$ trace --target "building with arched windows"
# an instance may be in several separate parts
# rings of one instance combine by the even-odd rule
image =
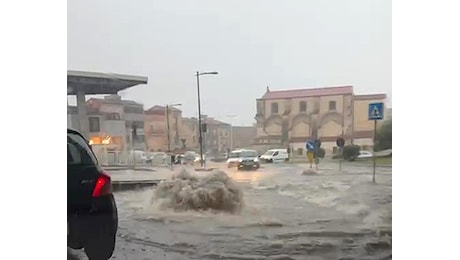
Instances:
[[[304,146],[307,139],[318,138],[322,141],[322,148],[326,149],[326,153],[330,154],[336,151],[336,139],[343,136],[347,144],[353,143],[361,146],[365,149],[370,149],[373,144],[373,122],[368,120],[368,107],[369,103],[386,101],[386,94],[360,95],[353,94],[353,86],[333,87],[271,91],[268,87],[264,95],[257,100],[257,112],[255,117],[257,124],[257,136],[254,143],[262,150],[273,148],[289,148],[293,156],[305,156]]]

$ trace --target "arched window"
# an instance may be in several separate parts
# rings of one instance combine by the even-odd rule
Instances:
[[[299,106],[299,112],[306,112],[307,110],[307,105],[305,101],[300,101]]]
[[[271,106],[271,113],[274,114],[278,114],[279,110],[278,109],[278,103],[274,102],[276,103],[272,103]]]
[[[336,109],[336,101],[329,101],[329,111],[335,111]]]

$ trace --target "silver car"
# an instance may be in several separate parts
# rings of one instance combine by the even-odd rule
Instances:
[[[231,152],[228,159],[227,160],[227,167],[230,168],[235,167],[239,170],[246,169],[258,169],[260,168],[260,164],[258,156],[256,151],[254,150],[240,149],[242,150],[236,150]]]

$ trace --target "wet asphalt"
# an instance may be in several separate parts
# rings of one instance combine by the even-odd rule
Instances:
[[[377,168],[377,183],[372,183],[372,167],[346,165],[340,173],[336,164],[323,164],[316,174],[303,175],[306,165],[279,164],[281,165],[265,165],[262,169],[252,172],[229,170],[225,169],[226,173],[238,183],[243,192],[244,204],[243,210],[237,214],[188,211],[184,212],[175,212],[171,210],[160,210],[150,205],[153,191],[149,189],[116,193],[120,221],[116,248],[112,259],[178,259],[305,259],[391,259],[391,238],[392,234],[391,221],[392,185],[391,168]],[[86,259],[82,251],[71,250],[67,259]]]

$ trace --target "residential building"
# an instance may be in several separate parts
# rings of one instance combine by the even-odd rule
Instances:
[[[231,137],[230,138],[231,125],[227,123],[214,119],[214,118],[203,115],[202,117],[202,121],[206,126],[205,132],[203,136],[203,143],[204,145],[203,150],[209,153],[213,153],[226,152],[230,149],[230,145]]]
[[[233,149],[244,148],[251,148],[257,135],[257,130],[256,126],[233,126],[231,130],[233,138],[232,140],[233,144]]]
[[[193,117],[191,118],[182,118],[182,129],[180,129],[181,133],[181,139],[183,139],[186,147],[188,151],[189,150],[198,151],[199,149],[199,134],[198,119]]]
[[[327,154],[337,150],[335,142],[338,137],[344,137],[347,143],[353,143],[366,146],[372,146],[373,128],[373,122],[367,120],[368,112],[368,104],[374,102],[385,102],[386,94],[368,95],[355,95],[352,86],[336,87],[272,91],[267,87],[266,93],[260,98],[256,100],[257,110],[255,118],[257,123],[255,143],[261,151],[272,148],[289,148],[292,156],[305,156],[305,143],[307,139],[318,138],[322,141],[322,148],[326,149]]]
[[[104,115],[105,126],[101,131],[105,133],[116,133],[117,136],[123,134],[123,144],[125,145],[127,150],[146,150],[144,130],[143,105],[134,101],[128,100],[122,100],[119,95],[110,95],[103,98],[104,99],[90,98],[87,102],[87,106],[90,113],[94,115]],[[89,117],[90,123],[90,127],[97,131],[98,119],[95,117]],[[134,128],[136,129],[136,134],[132,133]],[[90,128],[90,133],[92,132]]]
[[[168,139],[168,130],[166,112],[166,107],[164,106],[155,105],[144,112],[144,130],[146,134],[146,140],[148,151],[164,151],[182,149],[184,144],[180,137],[182,125],[182,111],[174,107],[169,107],[168,118],[169,116],[169,142]]]
[[[371,150],[373,146],[374,130],[374,121],[368,120],[368,116],[369,106],[370,103],[383,102],[384,104],[384,112],[386,109],[386,94],[371,94],[369,95],[354,95],[353,101],[354,105],[353,107],[354,113],[353,122],[353,143],[361,146],[363,150]],[[381,126],[384,120],[378,120],[377,123],[377,127]]]
[[[127,130],[127,142],[133,146],[137,150],[146,150],[145,134],[144,125],[144,110],[143,105],[133,101],[126,100],[122,100],[124,112],[125,125]],[[135,134],[132,132],[135,128]]]
[[[134,143],[130,142],[132,131],[131,126],[134,124],[143,127],[143,105],[133,101],[123,100],[119,96],[113,95],[102,98],[90,98],[86,103],[86,107],[89,130],[89,143],[93,146],[93,150],[102,164],[111,164],[123,162],[126,163],[128,159],[128,151],[134,149],[145,150],[145,145],[143,131],[138,131]],[[79,129],[79,123],[77,109],[75,106],[68,106],[68,115],[69,125],[76,129]],[[140,107],[141,117],[139,117],[139,109]]]
[[[120,119],[114,119],[113,114],[105,112],[100,112],[94,109],[87,108],[87,112],[89,127],[89,140],[88,140],[95,150],[98,150],[99,146],[102,150],[117,152],[123,152],[127,147],[125,136],[126,130],[124,126],[124,122]],[[68,116],[70,116],[72,128],[79,129],[79,123],[77,111],[77,106],[68,106]],[[99,153],[97,157],[100,157]]]
[[[384,115],[384,119],[385,121],[393,119],[392,118],[392,109],[393,108],[389,107],[385,110]]]

